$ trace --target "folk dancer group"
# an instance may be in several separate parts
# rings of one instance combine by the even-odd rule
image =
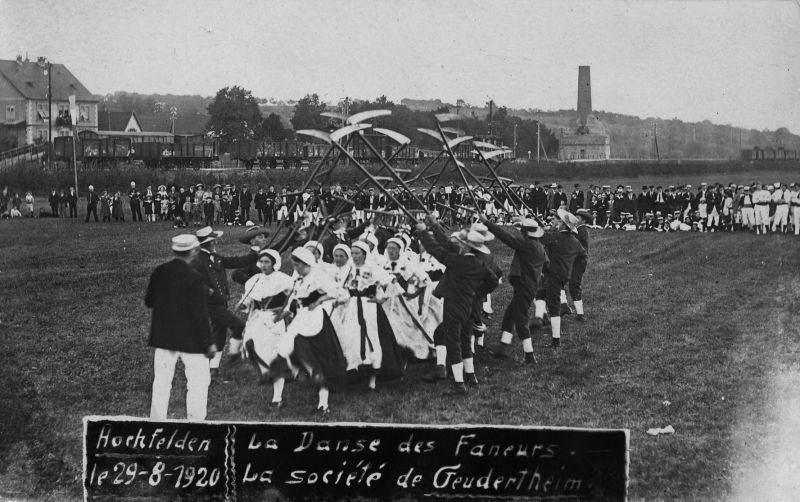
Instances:
[[[269,230],[252,225],[240,240],[252,248],[240,257],[221,257],[213,244],[222,233],[209,227],[173,238],[174,259],[153,271],[145,301],[153,310],[150,344],[156,348],[151,414],[152,418],[165,418],[176,359],[183,359],[187,375],[187,418],[204,420],[211,373],[219,368],[226,341],[230,360],[249,359],[262,383],[272,383],[271,407],[281,409],[286,381],[305,374],[318,389],[317,415],[330,414],[329,395],[359,381],[374,391],[380,381],[401,378],[410,362],[430,360],[436,364],[421,379],[432,383],[452,379],[446,394],[468,396],[468,387],[478,384],[474,360],[475,347],[484,347],[483,300],[497,287],[502,275],[486,244],[495,237],[515,251],[508,277],[514,293],[504,315],[499,343],[489,354],[508,360],[514,331],[521,340],[525,363],[535,362],[530,330],[549,323],[553,346],[559,346],[565,289],[571,291],[580,320],[584,316],[579,284],[587,262],[589,211],[580,211],[580,218],[562,209],[556,212],[547,231],[534,218],[516,218],[517,231],[499,226],[483,215],[466,229],[448,234],[433,213],[405,232],[376,225],[368,220],[348,231],[338,220],[328,234],[312,223],[302,234],[306,241],[288,243],[291,233],[276,248],[296,245],[290,254],[293,275],[281,273],[282,257],[277,250],[266,247]],[[232,278],[244,284],[244,293],[232,311],[228,307],[230,296],[226,269],[236,269]],[[530,304],[535,304],[534,322],[529,325]],[[247,312],[244,322],[233,311]]]

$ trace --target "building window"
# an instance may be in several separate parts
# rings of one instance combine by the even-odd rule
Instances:
[[[79,123],[84,123],[89,122],[89,105],[79,105]]]
[[[16,118],[15,107],[14,105],[7,105],[6,108],[5,117],[5,121],[7,122],[11,122],[15,121]]]
[[[58,132],[59,136],[62,137],[66,137],[71,136],[71,133],[69,129],[60,129]]]
[[[46,141],[48,132],[49,131],[41,129],[39,130],[38,131],[38,139],[42,141]]]
[[[49,112],[47,103],[37,103],[37,114],[40,119],[44,122],[47,122],[49,117]]]
[[[58,115],[55,122],[57,126],[69,127],[72,125],[71,120],[69,106],[68,104],[58,104]]]

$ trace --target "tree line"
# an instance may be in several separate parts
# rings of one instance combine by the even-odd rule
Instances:
[[[230,140],[252,139],[258,141],[281,141],[294,138],[294,130],[306,129],[332,130],[341,125],[336,120],[323,115],[324,112],[339,112],[338,108],[330,109],[316,93],[306,95],[295,103],[291,120],[292,129],[286,128],[278,115],[272,113],[263,118],[257,101],[250,91],[235,86],[220,89],[208,107],[209,119],[206,129],[223,139]],[[484,138],[491,138],[511,148],[516,137],[517,155],[524,156],[528,150],[535,156],[537,145],[537,121],[509,115],[507,108],[501,106],[491,120],[467,116],[456,122],[446,124],[461,130],[468,135]],[[382,95],[374,100],[355,101],[347,105],[349,115],[375,109],[388,109],[392,111],[392,115],[376,119],[377,125],[394,130],[410,138],[413,144],[425,148],[438,149],[439,147],[432,138],[420,133],[417,128],[434,128],[433,114],[455,111],[446,105],[432,111],[411,110],[408,106],[396,103]],[[552,131],[542,124],[539,130],[541,147],[549,155],[557,155],[558,143]]]
[[[701,158],[739,158],[740,149],[756,146],[792,149],[800,149],[800,137],[783,128],[773,131],[748,129],[716,124],[709,122],[689,123],[676,119],[642,118],[596,110],[593,114],[599,120],[600,130],[610,136],[612,158],[652,158],[656,157],[678,159]],[[339,107],[330,108],[315,94],[307,94],[294,104],[289,128],[283,118],[276,113],[262,114],[259,106],[263,101],[244,88],[234,86],[220,89],[213,98],[197,96],[148,95],[120,92],[102,97],[101,107],[134,112],[140,115],[152,115],[159,103],[167,102],[167,107],[176,106],[179,113],[204,113],[209,117],[206,129],[226,139],[252,139],[258,141],[281,141],[295,138],[294,130],[307,128],[330,130],[338,124],[320,113],[327,111],[339,111]],[[431,138],[418,132],[417,127],[433,128],[432,114],[445,111],[461,113],[463,120],[449,125],[474,136],[493,136],[510,148],[516,135],[516,155],[525,158],[529,150],[535,158],[537,145],[537,122],[541,122],[539,137],[544,153],[551,157],[557,155],[559,135],[574,129],[577,124],[575,110],[542,111],[497,109],[490,122],[488,117],[467,113],[468,106],[461,99],[454,106],[435,100],[391,102],[384,95],[375,99],[349,103],[349,114],[379,108],[392,109],[393,115],[379,118],[376,124],[397,131],[411,138],[414,144],[423,148],[438,148]],[[427,110],[421,110],[421,105],[430,105]]]

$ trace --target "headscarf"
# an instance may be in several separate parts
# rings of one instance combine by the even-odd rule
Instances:
[[[281,269],[282,262],[280,254],[274,249],[265,248],[258,253],[259,258],[266,255],[270,257],[273,263],[273,270],[277,271]]]

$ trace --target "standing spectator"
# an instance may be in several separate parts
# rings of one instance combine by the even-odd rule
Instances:
[[[215,225],[220,223],[223,210],[223,202],[222,198],[223,196],[219,193],[215,193],[213,203],[210,212],[211,216]],[[210,210],[206,209],[207,215]],[[207,226],[211,224],[208,222]]]
[[[209,360],[217,350],[211,335],[206,297],[208,292],[199,274],[195,272],[189,264],[198,254],[199,242],[195,236],[183,234],[172,238],[173,260],[159,266],[151,274],[145,298],[145,305],[153,310],[149,344],[155,348],[154,365],[150,418],[160,420],[167,418],[169,401],[176,362],[179,358],[183,363],[187,383],[186,404],[187,420],[202,420],[206,419],[208,389],[210,382]]]
[[[261,224],[264,220],[266,204],[266,195],[264,191],[263,187],[259,186],[258,191],[254,197],[254,206],[256,210],[258,217],[259,224],[260,222]]]
[[[246,185],[243,185],[239,200],[241,211],[241,222],[243,223],[250,220],[250,207],[253,201],[253,195],[248,190]]]
[[[762,184],[756,184],[752,199],[755,207],[755,217],[756,233],[766,235],[769,227],[769,206],[771,199],[771,194],[766,190]]]
[[[97,206],[99,202],[99,197],[94,191],[93,185],[89,185],[88,189],[88,193],[86,197],[87,203],[87,211],[86,215],[85,222],[89,222],[90,215],[93,214],[95,222],[99,222],[97,211]]]
[[[132,221],[136,223],[137,219],[140,223],[142,221],[141,204],[141,196],[140,192],[136,188],[136,184],[133,180],[130,183],[130,189],[128,194],[129,200],[129,205],[131,210],[132,216]]]
[[[651,211],[651,198],[647,186],[643,186],[641,193],[637,196],[636,201],[636,211],[639,222],[645,220],[645,215]],[[575,211],[569,211],[574,214],[575,214]]]
[[[68,198],[63,188],[59,192],[59,217],[67,217]]]
[[[7,185],[5,186],[0,194],[0,214],[4,214],[8,211],[8,207],[10,200],[10,198]]]
[[[51,213],[53,217],[59,217],[59,196],[54,186],[48,198],[48,202],[51,209]]]
[[[268,190],[266,195],[265,216],[265,223],[271,225],[275,218],[275,203],[277,196],[277,194],[274,186],[271,185]]]
[[[105,190],[100,198],[101,212],[102,222],[111,222],[111,201],[106,190]]]
[[[31,191],[27,191],[26,194],[25,199],[26,217],[30,217],[30,218],[34,217],[34,202],[35,200],[33,196]]]
[[[75,192],[74,186],[69,188],[70,193],[67,197],[67,201],[69,209],[69,218],[78,218],[77,207],[78,198]]]
[[[575,213],[579,209],[584,207],[584,202],[585,196],[584,192],[580,188],[580,184],[574,184],[574,190],[571,196],[569,204],[569,208],[570,212]]]
[[[215,212],[215,205],[212,199],[212,193],[208,191],[204,193],[202,205],[203,206],[203,210],[205,226],[210,226],[214,224]],[[218,197],[218,195],[213,195],[213,197]]]
[[[119,221],[125,222],[123,207],[122,204],[121,192],[117,191],[114,196],[112,203],[112,212],[115,223]]]
[[[184,215],[184,226],[191,227],[193,222],[192,196],[187,196],[183,202],[182,211]]]

